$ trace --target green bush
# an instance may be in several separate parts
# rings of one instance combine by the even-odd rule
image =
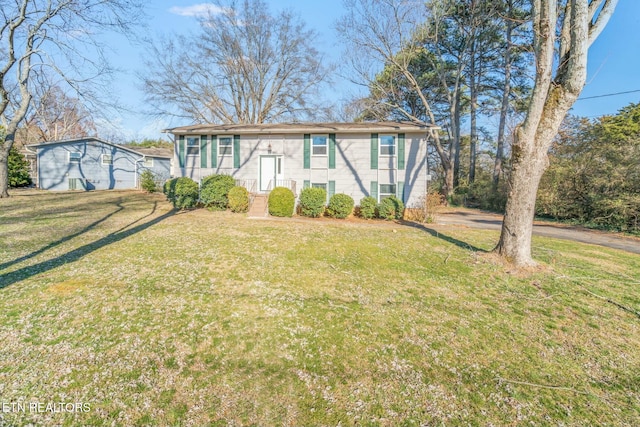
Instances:
[[[335,218],[344,219],[352,213],[354,206],[354,200],[349,196],[345,194],[334,194],[330,199],[327,209],[327,215]]]
[[[326,190],[319,188],[304,188],[300,195],[299,203],[301,215],[316,218],[322,215],[324,211],[327,195]]]
[[[166,196],[167,200],[173,203],[175,198],[175,189],[178,178],[174,178],[166,181],[163,186],[163,192]]]
[[[198,183],[187,177],[181,177],[176,179],[173,201],[172,199],[173,205],[176,209],[184,209],[193,208],[198,204],[199,192]]]
[[[376,215],[376,209],[377,201],[374,197],[367,196],[360,200],[359,213],[360,217],[364,219],[373,219]]]
[[[284,217],[291,217],[293,214],[295,202],[295,197],[293,193],[290,189],[283,187],[276,187],[269,194],[268,204],[269,214],[273,216]]]
[[[141,175],[141,188],[146,191],[152,193],[157,190],[156,183],[156,178],[153,172],[149,169],[145,169]]]
[[[215,174],[203,178],[200,191],[200,199],[204,206],[212,210],[226,210],[228,205],[228,194],[231,188],[235,187],[235,180],[231,175]]]
[[[15,147],[12,147],[9,152],[8,161],[8,185],[13,188],[18,187],[22,187],[30,185],[32,182],[29,173],[29,165],[23,154],[18,151]]]
[[[249,205],[249,194],[248,190],[244,187],[240,186],[235,186],[229,190],[228,197],[228,206],[231,211],[235,213],[244,213],[248,211]]]
[[[378,213],[379,218],[388,220],[399,219],[403,217],[404,210],[404,206],[403,202],[394,196],[390,196],[383,199],[377,207]]]

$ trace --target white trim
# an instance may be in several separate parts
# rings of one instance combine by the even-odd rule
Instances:
[[[311,149],[311,156],[314,157],[328,157],[329,145],[329,134],[312,134],[310,135]],[[316,145],[314,145],[314,137],[320,137],[325,138],[325,144],[323,145],[318,145],[316,146],[319,147],[324,147],[325,149],[325,153],[323,154],[316,154],[314,153],[314,149]]]
[[[379,134],[378,137],[378,151],[379,157],[386,157],[388,158],[397,156],[398,137],[397,134]],[[392,137],[394,144],[390,147],[393,147],[393,154],[383,154],[382,151],[382,138],[385,137]],[[389,147],[389,145],[385,145],[385,147]]]
[[[68,163],[76,163],[81,164],[82,157],[82,153],[81,152],[73,151],[74,152],[70,151],[68,153]],[[72,161],[72,154],[76,154],[78,155],[77,160]]]
[[[104,165],[112,165],[113,163],[113,154],[102,154],[101,157],[101,164]],[[107,162],[105,162],[105,156],[109,156],[110,158],[111,159]]]
[[[379,182],[378,187],[378,202],[381,202],[383,199],[382,195],[384,194],[385,196],[384,198],[392,196],[396,197],[397,195],[397,183],[395,184],[385,183],[387,184],[380,184]],[[381,188],[383,185],[386,186],[392,186],[393,190],[394,190],[392,193],[386,192],[383,193]]]
[[[218,136],[217,141],[218,146],[217,147],[217,155],[219,158],[222,157],[233,157],[234,153],[233,154],[234,144],[234,139],[233,135],[229,136]],[[222,154],[222,152],[221,147],[228,148],[230,148],[230,153],[228,154]],[[231,142],[228,146],[226,143],[223,147],[221,144],[222,139],[227,139]]]
[[[200,146],[200,137],[199,135],[197,136],[186,136],[185,139],[185,157],[188,156],[199,156],[201,151]],[[189,149],[193,149],[194,148],[198,149],[196,154],[191,154],[189,153]],[[193,141],[195,140],[196,144],[189,144],[190,140]]]

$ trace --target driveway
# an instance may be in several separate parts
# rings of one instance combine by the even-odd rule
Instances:
[[[533,235],[556,238],[598,245],[622,250],[633,253],[640,254],[640,239],[619,234],[591,230],[579,227],[540,221],[534,221]],[[502,215],[476,210],[459,208],[461,209],[449,209],[437,214],[436,223],[444,225],[453,225],[492,230],[501,230]]]

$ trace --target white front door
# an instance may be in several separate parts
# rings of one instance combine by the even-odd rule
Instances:
[[[276,156],[260,156],[260,191],[267,191],[270,183],[276,179]],[[271,185],[275,186],[275,182]]]

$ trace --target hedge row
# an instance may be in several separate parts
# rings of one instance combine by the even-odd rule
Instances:
[[[228,208],[235,212],[247,212],[249,203],[249,195],[247,191],[244,187],[236,187],[234,178],[228,175],[216,174],[204,178],[200,187],[197,182],[187,177],[174,178],[166,181],[163,187],[163,193],[176,209],[186,209],[195,208],[199,203],[203,206],[211,210],[224,210]]]
[[[165,182],[163,192],[176,209],[187,209],[194,208],[199,204],[212,210],[223,210],[228,208],[234,212],[247,212],[249,207],[249,192],[243,187],[235,186],[235,180],[230,175],[212,175],[204,178],[200,187],[196,182],[187,177],[174,178]],[[330,217],[343,219],[351,215],[354,209],[354,199],[345,194],[334,194],[330,199],[328,205],[325,205],[327,194],[323,188],[306,188],[301,192],[299,200],[299,211],[301,215],[315,218],[325,214]],[[361,218],[367,219],[378,218],[389,220],[403,218],[404,208],[403,202],[394,196],[390,196],[377,203],[376,199],[372,197],[361,198],[358,214]],[[268,207],[270,215],[283,217],[290,217],[294,214],[295,196],[289,188],[277,187],[271,191],[268,201]]]

